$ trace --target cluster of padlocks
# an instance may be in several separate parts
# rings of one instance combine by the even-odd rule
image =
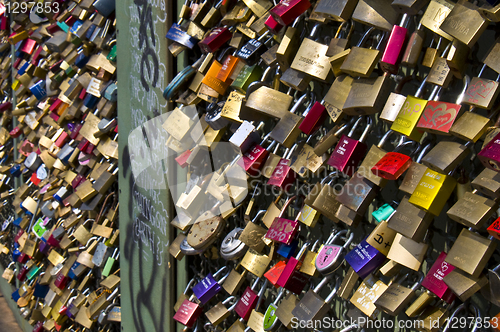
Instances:
[[[116,37],[115,2],[106,0],[84,0],[80,1],[4,1],[0,2],[1,64],[1,87],[2,95],[0,128],[2,221],[1,228],[1,260],[4,270],[2,277],[13,285],[14,293],[3,295],[16,301],[22,316],[33,326],[33,331],[80,331],[85,329],[119,330],[121,318],[119,298],[119,261],[118,198],[116,180],[118,168],[118,154],[116,110],[117,95],[116,74]]]
[[[330,331],[335,329],[315,324],[326,316],[349,324],[336,325],[337,330],[355,330],[369,327],[369,321],[418,322],[407,326],[410,330],[435,331],[457,327],[479,330],[500,330],[497,323],[500,303],[497,242],[499,236],[500,158],[499,102],[500,44],[494,36],[500,16],[498,1],[398,0],[283,0],[278,3],[268,0],[214,1],[188,1],[181,7],[179,21],[167,29],[168,50],[175,56],[187,56],[191,62],[164,89],[165,99],[181,104],[170,113],[162,128],[169,134],[167,145],[175,156],[175,168],[188,170],[186,190],[172,195],[177,214],[172,223],[178,233],[168,252],[178,260],[187,259],[194,277],[175,305],[174,320],[195,331],[269,331],[279,329]],[[237,155],[224,161],[217,149],[227,145]]]

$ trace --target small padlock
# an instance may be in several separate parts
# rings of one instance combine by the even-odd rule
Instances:
[[[347,253],[347,249],[352,241],[354,235],[352,232],[346,240],[343,246],[332,244],[343,235],[345,235],[348,233],[345,229],[344,231],[340,231],[333,236],[330,243],[325,244],[320,250],[316,258],[315,264],[317,269],[320,273],[324,275],[328,275],[336,271],[342,264]]]

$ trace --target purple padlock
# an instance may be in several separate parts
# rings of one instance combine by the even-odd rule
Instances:
[[[46,242],[42,241],[40,241],[38,248],[40,253],[44,254],[42,255],[47,255],[51,247],[51,245]]]
[[[484,166],[493,170],[500,172],[500,132],[492,139],[486,145],[477,155],[478,158]]]
[[[385,261],[386,257],[382,253],[366,242],[366,239],[364,239],[352,250],[346,254],[345,260],[353,269],[357,273],[361,279],[364,279]]]
[[[226,279],[229,274],[228,272],[224,277],[217,281],[215,278],[228,268],[225,266],[213,274],[209,274],[193,287],[193,292],[194,294],[202,304],[206,303],[212,298],[222,289],[219,283],[222,283]]]

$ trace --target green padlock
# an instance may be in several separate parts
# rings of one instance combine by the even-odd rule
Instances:
[[[386,203],[387,204],[382,205],[380,208],[373,212],[372,211],[372,215],[376,221],[380,223],[383,220],[388,220],[390,217],[395,211],[395,210],[391,205]]]
[[[262,67],[255,65],[251,66],[245,65],[241,70],[231,86],[240,92],[245,93],[249,85],[253,82],[259,80],[262,75]]]
[[[101,273],[104,278],[109,276],[113,268],[114,264],[119,257],[119,253],[118,248],[116,248],[113,253],[111,257],[109,257]]]
[[[107,60],[114,62],[116,62],[117,50],[116,43],[111,49],[107,57]]]
[[[42,238],[42,237],[47,230],[43,224],[44,220],[41,218],[39,218],[33,227],[33,231],[35,234],[39,239]]]
[[[43,267],[43,264],[38,265],[33,265],[28,272],[26,276],[27,276],[27,280],[30,281],[40,273]]]

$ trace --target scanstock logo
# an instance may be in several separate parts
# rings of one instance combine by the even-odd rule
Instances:
[[[184,225],[193,223],[209,209],[214,215],[221,215],[237,206],[247,196],[248,190],[247,173],[238,161],[242,157],[241,152],[228,142],[217,142],[216,132],[206,125],[205,121],[200,121],[196,106],[186,106],[157,116],[131,131],[128,137],[128,141],[131,167],[135,186],[149,192],[153,195],[158,195],[159,190],[170,190],[177,214],[175,221]],[[190,164],[191,175],[188,181],[185,167]]]

